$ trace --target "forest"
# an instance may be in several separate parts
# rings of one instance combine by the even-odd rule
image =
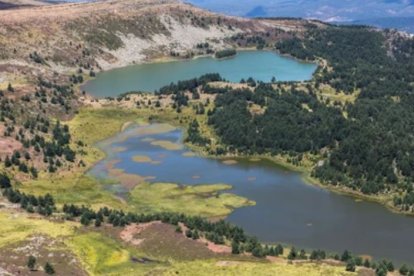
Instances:
[[[312,175],[325,184],[336,185],[343,185],[366,194],[385,194],[392,192],[399,195],[394,197],[394,204],[403,211],[413,211],[414,197],[413,187],[414,173],[414,140],[414,115],[412,107],[414,103],[414,54],[414,40],[402,37],[397,33],[391,31],[379,32],[367,27],[345,27],[329,26],[325,28],[310,28],[304,38],[296,37],[276,44],[275,48],[282,53],[308,60],[326,59],[328,66],[316,72],[313,81],[306,85],[306,91],[297,89],[294,85],[287,89],[258,83],[253,91],[225,89],[216,97],[216,109],[210,114],[209,121],[226,146],[226,151],[250,154],[256,153],[287,154],[300,157],[304,153],[309,152],[321,156],[323,160],[313,171]],[[336,91],[350,94],[360,92],[353,104],[333,106],[317,97],[318,91],[322,85],[333,87]],[[261,115],[251,112],[251,105],[258,105],[263,111]]]

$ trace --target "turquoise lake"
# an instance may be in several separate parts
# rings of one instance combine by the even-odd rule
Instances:
[[[268,51],[242,51],[232,58],[220,60],[210,57],[202,57],[189,60],[167,62],[135,65],[103,72],[97,74],[96,78],[86,83],[82,89],[94,96],[99,97],[115,97],[123,93],[133,91],[138,91],[153,92],[158,89],[173,82],[195,78],[207,73],[218,73],[227,80],[233,82],[240,82],[241,79],[251,77],[258,81],[270,82],[273,76],[280,81],[301,81],[311,79],[318,65],[310,63],[304,63],[291,58],[281,56],[274,52]]]

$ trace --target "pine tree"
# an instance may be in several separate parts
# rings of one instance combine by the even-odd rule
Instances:
[[[5,167],[7,168],[12,166],[12,163],[9,157],[10,156],[6,156],[5,161]]]
[[[290,260],[294,260],[297,258],[297,254],[298,255],[296,250],[295,247],[292,247],[288,256],[288,259]]]
[[[55,274],[55,271],[52,265],[48,262],[47,262],[44,267],[44,270],[46,274],[51,275]]]
[[[399,273],[402,275],[407,275],[409,271],[407,266],[404,264],[403,264],[399,270]]]
[[[8,85],[7,91],[8,90],[10,92],[14,92],[14,88],[12,86],[10,82]]]
[[[238,242],[233,241],[232,244],[232,254],[240,254],[240,246]]]
[[[346,267],[346,271],[355,272],[355,268],[356,268],[355,262],[353,258],[350,258],[347,262]]]
[[[27,264],[27,267],[32,271],[34,270],[36,265],[36,261],[37,261],[35,257],[31,255],[32,256],[29,256]]]

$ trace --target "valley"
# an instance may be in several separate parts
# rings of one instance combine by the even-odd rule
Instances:
[[[2,191],[0,220],[4,221],[6,235],[0,238],[0,272],[11,276],[22,270],[25,276],[32,273],[26,264],[29,256],[36,257],[35,270],[47,273],[53,267],[57,274],[92,275],[165,275],[250,274],[259,271],[263,274],[304,275],[411,275],[409,264],[414,263],[410,236],[414,225],[413,214],[411,163],[411,114],[407,109],[411,100],[413,39],[394,31],[379,31],[364,27],[338,27],[316,21],[296,19],[247,19],[216,14],[176,1],[121,0],[28,7],[0,11],[0,184]],[[237,53],[223,59],[214,59],[215,54],[235,49]],[[360,234],[366,231],[371,234],[368,238]]]

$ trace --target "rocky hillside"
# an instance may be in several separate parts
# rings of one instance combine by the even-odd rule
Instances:
[[[239,33],[267,32],[277,27],[290,27],[288,26],[277,26],[276,22],[253,21],[214,14],[174,0],[122,0],[120,1],[104,1],[97,3],[69,4],[53,5],[0,11],[0,57],[2,63],[15,64],[28,64],[34,67],[40,64],[45,64],[57,71],[63,71],[75,67],[95,67],[106,69],[142,62],[150,58],[170,55],[171,53],[185,57],[197,44],[208,42],[215,48],[221,48],[225,47],[223,40]]]

